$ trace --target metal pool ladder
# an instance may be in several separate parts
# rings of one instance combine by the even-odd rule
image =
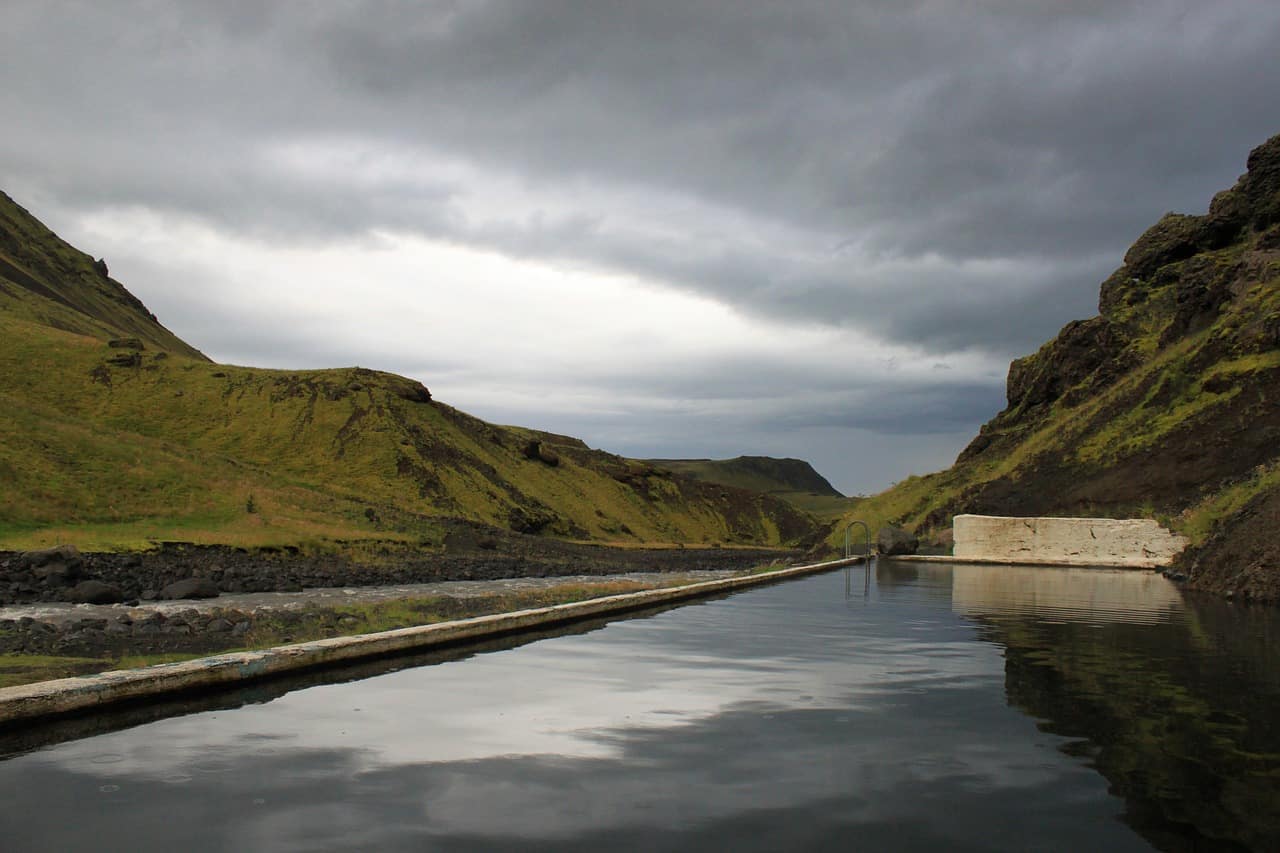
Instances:
[[[856,525],[861,526],[864,533],[864,558],[865,562],[864,585],[864,598],[868,597],[869,591],[873,556],[871,548],[869,527],[863,520],[852,520],[845,527],[845,559],[853,558],[850,530]],[[846,597],[851,597],[852,593],[851,584],[852,565],[845,565]]]

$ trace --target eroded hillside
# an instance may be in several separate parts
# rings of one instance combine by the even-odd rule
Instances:
[[[577,439],[486,423],[437,401],[419,381],[362,368],[309,371],[277,371],[215,364],[167,330],[94,259],[68,246],[5,196],[0,202],[0,476],[0,541],[19,546],[70,541],[93,547],[139,546],[160,539],[249,544],[384,537],[439,542],[434,519],[461,518],[519,532],[608,542],[781,545],[806,542],[816,529],[810,516],[771,496],[697,480],[590,448]]]

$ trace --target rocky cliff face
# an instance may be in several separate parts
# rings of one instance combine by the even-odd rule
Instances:
[[[1280,344],[1280,315],[1274,303],[1277,262],[1280,258],[1280,139],[1279,135],[1250,153],[1248,169],[1234,188],[1217,194],[1206,216],[1167,214],[1136,241],[1125,255],[1124,264],[1101,285],[1098,317],[1072,322],[1036,353],[1012,362],[1007,383],[1007,408],[989,422],[959,458],[962,463],[999,449],[1008,449],[1032,428],[1115,387],[1118,381],[1150,366],[1185,366],[1201,374],[1229,360],[1274,352]],[[1274,371],[1230,371],[1236,375],[1217,379],[1205,390],[1212,394],[1249,384],[1265,388]],[[1171,395],[1168,370],[1144,378],[1165,387],[1158,403]],[[1256,447],[1242,463],[1248,467],[1268,459],[1266,448]],[[1190,357],[1165,365],[1175,348]],[[1124,400],[1136,406],[1149,401],[1129,392]],[[1276,414],[1266,406],[1253,413],[1265,417]]]
[[[1007,381],[1007,407],[984,426],[949,471],[908,483],[884,503],[909,507],[899,518],[923,531],[941,530],[960,512],[1018,515],[1152,515],[1187,533],[1197,545],[1183,558],[1182,569],[1198,585],[1271,598],[1280,597],[1280,526],[1260,524],[1280,508],[1280,142],[1278,135],[1253,151],[1236,186],[1215,196],[1206,215],[1166,214],[1126,252],[1123,265],[1101,285],[1098,316],[1070,323],[1036,353],[1012,362]]]

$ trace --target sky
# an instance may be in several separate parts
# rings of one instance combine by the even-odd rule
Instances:
[[[1243,171],[1247,152],[1280,130],[1280,5],[1271,1],[1006,0],[510,2],[81,2],[6,0],[0,6],[0,187],[63,237],[96,257],[178,335],[220,362],[286,368],[365,366],[419,378],[441,400],[484,418],[579,436],[592,446],[634,457],[731,457],[746,453],[807,458],[845,494],[872,493],[908,476],[943,469],[1003,404],[1007,365],[1097,309],[1098,288],[1136,238],[1166,211],[1199,213]]]

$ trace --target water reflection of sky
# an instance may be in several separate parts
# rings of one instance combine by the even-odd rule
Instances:
[[[1005,705],[1002,649],[981,639],[972,624],[952,611],[950,575],[935,570],[873,590],[871,601],[846,600],[840,576],[824,575],[470,659],[298,691],[262,705],[190,715],[50,748],[0,763],[0,786],[13,793],[0,807],[0,830],[24,849],[89,849],[105,838],[129,838],[134,849],[474,849],[545,845],[557,849],[847,849],[854,840],[870,849],[1076,849],[1089,843],[1109,849],[1148,849],[1115,817],[1120,809],[1100,776],[1059,749],[1065,739],[1039,731],[1034,720]]]

